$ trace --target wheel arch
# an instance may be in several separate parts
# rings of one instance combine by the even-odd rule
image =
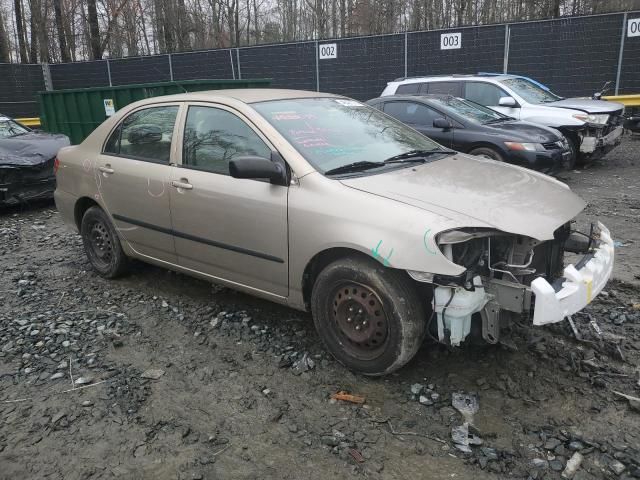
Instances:
[[[94,199],[85,196],[78,199],[75,204],[74,209],[74,220],[78,231],[80,231],[82,219],[86,211],[93,206],[101,207]]]

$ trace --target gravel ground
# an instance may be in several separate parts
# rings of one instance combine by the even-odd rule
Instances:
[[[332,360],[321,348],[308,315],[148,265],[136,264],[131,275],[118,281],[103,280],[90,269],[77,234],[66,229],[51,203],[0,212],[0,381],[0,478],[264,479],[385,478],[560,478],[568,463],[577,465],[576,479],[640,478],[640,404],[614,392],[640,397],[640,254],[638,138],[630,138],[605,161],[561,176],[590,203],[582,218],[597,217],[609,226],[619,244],[615,277],[601,297],[576,319],[579,341],[566,322],[543,328],[515,325],[504,345],[453,350],[426,343],[414,360],[398,373],[379,380],[354,375]],[[330,399],[338,390],[365,397],[364,405]]]

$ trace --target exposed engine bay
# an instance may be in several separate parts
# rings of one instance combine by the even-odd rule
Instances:
[[[579,274],[578,269],[585,270],[587,275],[598,270],[597,288],[607,282],[600,279],[603,274],[608,279],[613,263],[613,243],[605,226],[592,224],[588,232],[573,231],[571,221],[557,229],[552,240],[541,242],[531,238],[491,229],[465,229],[442,232],[437,239],[438,245],[445,256],[454,263],[467,268],[462,277],[434,277],[433,311],[437,317],[438,339],[448,345],[457,346],[470,334],[473,316],[480,319],[482,324],[482,338],[489,343],[498,343],[500,336],[500,328],[512,318],[532,316],[536,325],[556,322],[584,307],[599,290],[594,293],[593,278],[577,278],[573,273]],[[572,295],[581,295],[572,288],[566,293],[567,282],[576,281],[589,284],[588,298],[576,300],[566,312],[558,305],[558,311],[545,311],[542,319],[535,311],[541,301],[535,297],[540,290],[541,297],[549,294],[549,286],[559,305]],[[585,255],[576,265],[565,266],[565,253]]]

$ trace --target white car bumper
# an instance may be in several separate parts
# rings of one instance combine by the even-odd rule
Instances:
[[[559,291],[555,291],[553,287],[546,279],[538,278],[531,283],[531,289],[535,296],[535,301],[533,321],[533,325],[541,325],[558,322],[584,308],[596,296],[601,292],[611,275],[614,263],[614,243],[608,229],[598,221],[596,233],[598,240],[598,245],[594,252],[588,255],[588,260],[578,268],[573,265],[568,265],[564,270],[564,280]]]

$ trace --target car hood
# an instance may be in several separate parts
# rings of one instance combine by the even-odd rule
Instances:
[[[42,164],[50,160],[55,157],[59,149],[70,144],[68,136],[60,134],[52,134],[36,132],[30,132],[25,134],[14,137],[4,138],[0,138],[0,166],[34,166]]]
[[[540,240],[552,239],[556,229],[574,218],[585,206],[585,202],[571,191],[566,185],[550,177],[524,168],[462,154],[456,154],[433,162],[379,174],[340,180],[346,186],[401,202],[454,219],[454,224],[473,226],[488,226],[503,231],[523,235]]]
[[[570,98],[552,102],[546,103],[543,105],[563,108],[580,110],[589,113],[607,113],[624,109],[624,105],[616,102],[578,98]]]
[[[486,124],[482,125],[497,134],[506,134],[513,140],[520,140],[526,142],[544,143],[557,141],[561,140],[562,136],[560,132],[554,129],[533,123],[522,121],[508,121],[500,123]]]

